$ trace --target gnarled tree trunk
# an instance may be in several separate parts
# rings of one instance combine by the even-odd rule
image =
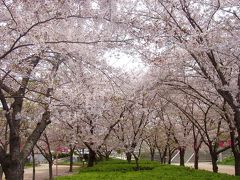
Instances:
[[[7,180],[23,180],[24,170],[24,164],[17,160],[13,161],[14,160],[9,160],[9,161],[4,163],[2,166],[5,176]]]

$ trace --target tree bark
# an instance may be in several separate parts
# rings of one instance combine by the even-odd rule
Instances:
[[[159,160],[162,165],[162,154],[160,148],[157,148],[159,155]]]
[[[75,147],[71,147],[70,145],[70,163],[69,172],[73,172],[73,156]]]
[[[239,148],[240,145],[238,144],[239,145],[235,145],[236,143],[235,144],[236,140],[234,135],[234,131],[231,129],[230,135],[231,137],[231,148],[234,156],[235,164],[234,163],[235,170],[235,174],[236,176],[240,176],[240,153],[237,148]]]
[[[130,152],[127,152],[126,155],[127,161],[130,165],[131,161],[132,156]]]
[[[165,164],[166,162],[167,148],[167,146],[166,146],[163,153],[160,152],[160,150],[159,150],[160,160],[161,164]],[[161,155],[162,155],[162,156],[161,157]]]
[[[12,161],[14,160],[10,161],[10,159],[8,162],[4,162],[4,164],[2,166],[5,176],[7,180],[23,180],[24,170],[24,166],[21,162],[17,161]]]
[[[240,150],[239,152],[240,148],[240,111],[237,109],[234,114],[234,119],[236,123],[237,129],[237,139],[235,139],[234,134],[232,129],[230,133],[232,144],[231,142],[231,147],[234,155],[235,161],[235,174],[236,176],[240,176]],[[238,144],[236,147],[235,145],[235,141],[239,143]],[[239,76],[238,83],[239,83],[240,83],[240,78],[240,73]],[[240,84],[238,86],[240,87]]]
[[[150,147],[151,160],[152,161],[154,161],[155,149],[151,148]]]
[[[53,162],[52,161],[48,161],[49,169],[49,180],[53,180],[53,167],[52,169]]]
[[[1,164],[0,166],[0,179],[2,179],[3,174],[3,170]]]
[[[213,172],[217,173],[218,171],[217,161],[218,159],[217,153],[213,152],[210,152],[211,157],[212,165]]]
[[[172,164],[171,163],[172,156],[175,151],[175,149],[171,149],[169,146],[168,153],[168,164]]]
[[[34,150],[32,150],[32,165],[33,171],[32,180],[35,180],[35,159]]]
[[[136,167],[136,171],[139,171],[140,169],[139,163],[139,159],[133,152],[134,160],[135,158]]]
[[[199,155],[199,151],[198,150],[196,151],[195,149],[194,156],[194,168],[197,169],[198,169]]]
[[[240,176],[240,153],[236,154],[238,155],[234,155],[235,159],[235,174],[236,176]]]
[[[169,154],[168,160],[168,164],[172,164],[171,163],[172,154]]]
[[[180,166],[185,166],[184,158],[185,156],[185,149],[186,151],[185,147],[181,147],[179,148],[180,152]]]
[[[93,167],[94,165],[95,160],[96,162],[96,152],[91,149],[89,149],[89,153],[88,162],[88,167]]]

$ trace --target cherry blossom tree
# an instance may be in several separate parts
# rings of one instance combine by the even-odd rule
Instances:
[[[143,0],[128,8],[128,13],[137,18],[133,18],[132,23],[135,29],[134,35],[142,39],[141,45],[136,47],[142,47],[142,51],[149,55],[148,61],[157,64],[163,59],[170,61],[179,61],[188,64],[189,70],[204,77],[212,86],[221,97],[227,102],[230,107],[234,117],[234,124],[237,130],[235,141],[239,145],[239,97],[239,42],[236,40],[239,35],[239,4],[237,0],[232,0],[227,2],[219,0],[213,1],[178,0],[170,1],[147,1]],[[240,158],[239,151],[234,151],[235,163],[235,169],[236,175],[240,175]],[[147,38],[141,38],[143,34],[147,34]]]

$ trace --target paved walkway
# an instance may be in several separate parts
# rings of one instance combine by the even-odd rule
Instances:
[[[224,173],[232,175],[236,174],[235,173],[234,166],[228,165],[218,165],[219,171],[219,173]],[[212,164],[209,162],[200,162],[199,165],[199,169],[210,171],[212,171]],[[188,163],[184,165],[190,167],[194,168],[194,164],[192,163]]]
[[[48,170],[48,164],[41,164],[41,165],[36,167],[36,180],[48,180],[48,175],[49,177]],[[58,176],[61,176],[71,174],[67,171],[69,171],[69,166],[65,165],[58,165]],[[24,171],[24,180],[32,180],[32,168],[26,168]],[[57,166],[53,165],[53,175],[56,176],[56,167]],[[73,166],[74,170],[77,170],[78,166]]]

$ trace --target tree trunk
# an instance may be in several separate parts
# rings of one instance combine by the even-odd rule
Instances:
[[[231,144],[232,151],[234,155],[235,161],[235,174],[236,176],[240,176],[240,151],[239,153],[240,145],[240,111],[237,109],[234,114],[234,121],[236,122],[237,130],[237,139],[235,139],[234,132],[234,131],[230,126],[230,134],[232,143]],[[235,147],[235,142],[238,142],[238,145],[236,146]],[[240,79],[240,76],[239,77]]]
[[[240,153],[236,154],[238,155],[234,155],[235,159],[235,174],[236,176],[240,176]]]
[[[52,169],[53,162],[51,161],[47,162],[49,163],[49,180],[53,180],[53,167]]]
[[[230,135],[233,135],[233,136],[231,136],[231,141],[232,141],[231,144],[232,151],[234,156],[235,164],[235,174],[236,176],[240,176],[240,153],[237,148],[239,147],[239,145],[235,145],[235,142],[234,135],[232,134]]]
[[[194,168],[197,169],[198,169],[199,155],[199,150],[195,150],[194,155]]]
[[[218,171],[217,161],[218,159],[217,154],[214,152],[210,152],[211,157],[212,165],[213,172],[217,173]]]
[[[24,164],[23,166],[20,162],[16,161],[15,162],[11,161],[7,161],[10,163],[5,164],[2,166],[5,176],[7,180],[23,180],[24,170]]]
[[[156,148],[158,149],[159,156],[159,160],[162,165],[162,154],[160,148]]]
[[[168,160],[168,164],[172,164],[171,163],[172,154],[169,154]]]
[[[73,160],[74,148],[70,148],[70,163],[69,172],[73,172]]]
[[[151,148],[150,147],[151,160],[152,161],[154,161],[155,149]]]
[[[133,155],[135,160],[136,166],[136,171],[139,171],[140,169],[139,163],[139,159],[134,153]]]
[[[88,167],[93,167],[94,165],[95,160],[96,162],[96,152],[91,149],[89,149],[89,153],[88,162]]]
[[[127,160],[130,165],[131,162],[131,158],[132,156],[130,152],[127,152],[126,155]]]
[[[163,154],[162,152],[162,156],[160,156],[160,160],[161,164],[165,164],[166,162],[167,148],[165,148]],[[159,156],[161,154],[159,150]]]
[[[171,163],[172,156],[175,151],[176,150],[171,150],[169,146],[168,155],[168,164],[172,164]]]
[[[2,180],[3,172],[2,166],[0,164],[0,179]]]
[[[105,158],[106,161],[108,161],[110,157],[110,154],[112,153],[108,152],[107,151]]]
[[[32,165],[33,171],[32,180],[35,180],[35,161],[34,150],[32,150]]]
[[[185,156],[185,149],[186,151],[185,147],[181,147],[179,148],[180,152],[180,166],[185,166],[184,158]]]

